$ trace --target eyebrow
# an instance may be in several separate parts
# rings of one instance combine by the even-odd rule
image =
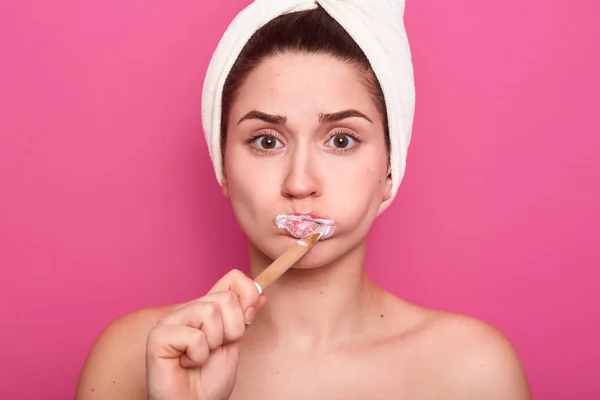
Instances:
[[[264,113],[259,111],[253,110],[248,113],[244,116],[238,121],[238,126],[242,122],[246,120],[255,119],[261,120],[268,123],[280,125],[284,125],[287,121],[287,117],[279,115],[272,115]]]
[[[319,119],[320,123],[329,123],[338,122],[344,119],[351,118],[355,117],[362,118],[372,123],[372,120],[362,113],[358,111],[353,109],[348,109],[350,110],[346,110],[334,113],[323,114],[323,113],[319,115]]]
[[[372,120],[362,113],[354,109],[350,109],[332,113],[323,113],[319,114],[319,123],[330,123],[337,122],[349,118],[362,118],[372,123]],[[246,120],[257,119],[269,123],[279,125],[284,125],[287,121],[287,117],[279,115],[273,115],[254,110],[249,112],[238,121],[238,125]]]

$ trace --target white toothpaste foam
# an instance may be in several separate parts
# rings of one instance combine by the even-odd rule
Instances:
[[[319,227],[323,227],[321,239],[329,238],[333,233],[335,229],[335,223],[333,220],[321,219],[315,219],[309,216],[285,215],[278,215],[275,220],[275,223],[279,229],[286,229],[294,238],[302,238],[316,231]]]

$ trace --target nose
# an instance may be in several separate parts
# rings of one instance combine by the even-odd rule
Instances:
[[[318,168],[316,161],[312,156],[309,148],[297,148],[289,153],[289,157],[287,161],[286,171],[281,191],[283,196],[287,198],[293,198],[300,199],[312,196],[320,196],[321,189],[318,177]]]

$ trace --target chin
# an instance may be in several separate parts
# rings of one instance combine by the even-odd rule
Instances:
[[[340,241],[328,239],[323,241],[317,242],[311,250],[292,267],[296,269],[310,269],[323,267],[333,263],[350,252],[354,246],[351,248],[342,247]]]
[[[317,242],[291,269],[304,270],[314,269],[326,266],[334,262],[346,254],[350,249],[340,247],[340,242],[334,237]],[[256,247],[263,252],[270,260],[275,260],[299,240],[286,235],[279,235],[279,237],[272,241],[269,246],[265,246],[264,250],[259,246]]]
[[[340,257],[308,257],[308,253],[307,255],[297,262],[291,269],[298,270],[311,270],[320,268],[328,266]]]

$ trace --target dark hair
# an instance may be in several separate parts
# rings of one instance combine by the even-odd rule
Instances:
[[[241,86],[252,70],[263,60],[268,57],[288,52],[312,53],[329,55],[356,66],[363,75],[366,86],[371,93],[374,102],[381,115],[385,131],[385,138],[386,146],[389,153],[389,133],[385,100],[381,87],[365,54],[340,24],[327,14],[325,10],[319,6],[314,9],[286,14],[278,17],[266,24],[252,36],[241,52],[224,84],[222,100],[221,131],[221,151],[223,155],[227,138],[227,123],[229,112]]]

